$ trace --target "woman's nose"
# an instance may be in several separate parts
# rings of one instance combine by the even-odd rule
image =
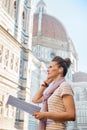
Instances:
[[[48,67],[47,72],[49,72],[49,68]]]

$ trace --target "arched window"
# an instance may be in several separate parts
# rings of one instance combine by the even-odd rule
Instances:
[[[23,10],[22,17],[24,19],[25,19],[25,15]]]
[[[16,11],[16,1],[14,1],[14,8]]]
[[[17,5],[16,0],[14,2],[14,18],[16,18],[16,11]]]
[[[52,60],[55,56],[55,53],[53,52],[51,54],[50,52],[50,57]]]
[[[26,25],[25,20],[25,12],[23,10],[22,17],[22,25],[24,31],[25,29],[25,23]]]

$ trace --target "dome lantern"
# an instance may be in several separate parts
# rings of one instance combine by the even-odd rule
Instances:
[[[37,6],[36,13],[46,13],[46,5],[44,1],[42,0],[40,0],[37,5],[36,8]]]

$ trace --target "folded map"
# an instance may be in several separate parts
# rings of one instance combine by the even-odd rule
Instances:
[[[41,108],[41,107],[35,105],[30,103],[28,103],[15,97],[11,95],[10,95],[8,99],[7,104],[11,105],[24,111],[28,113],[32,114],[36,112],[39,112]]]

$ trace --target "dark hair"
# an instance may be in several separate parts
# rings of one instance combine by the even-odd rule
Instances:
[[[56,63],[60,66],[58,67],[63,67],[64,71],[63,72],[63,76],[65,76],[67,72],[69,67],[70,67],[71,63],[71,62],[70,58],[67,58],[63,59],[63,58],[59,56],[55,56],[52,60],[53,61],[58,62]]]

